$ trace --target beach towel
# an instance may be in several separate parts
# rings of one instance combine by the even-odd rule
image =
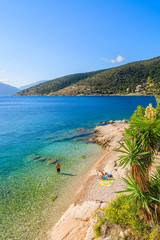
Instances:
[[[98,185],[103,186],[109,187],[113,184],[114,180],[113,178],[109,178],[104,180],[99,180],[98,183]]]

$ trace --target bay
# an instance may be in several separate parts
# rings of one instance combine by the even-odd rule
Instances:
[[[77,189],[84,177],[86,170],[104,153],[101,147],[86,141],[89,132],[88,130],[78,131],[78,128],[92,129],[102,121],[128,119],[132,114],[139,104],[145,108],[150,102],[155,108],[156,102],[154,97],[146,96],[119,96],[75,97],[0,97],[0,182],[1,186],[0,191],[0,199],[1,203],[0,210],[2,233],[1,239],[28,239],[47,239],[45,232],[52,227],[69,202],[69,194]],[[59,177],[56,172],[55,164],[58,160],[62,166],[62,173]],[[57,196],[56,201],[52,201],[52,196]]]

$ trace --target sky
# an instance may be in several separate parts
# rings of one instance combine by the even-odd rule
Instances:
[[[144,60],[160,56],[160,0],[0,0],[0,82],[6,83],[17,87],[43,80],[49,80],[69,74],[77,73],[109,68],[135,61]]]

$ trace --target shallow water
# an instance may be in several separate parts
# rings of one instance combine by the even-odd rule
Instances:
[[[109,97],[104,97],[0,97],[0,181],[1,185],[0,194],[1,203],[0,212],[2,228],[2,234],[1,239],[29,239],[33,239],[41,233],[36,239],[45,239],[45,233],[53,224],[67,204],[67,192],[71,192],[76,190],[84,173],[89,166],[102,155],[103,151],[100,146],[83,141],[89,135],[87,131],[82,132],[77,130],[77,128],[93,128],[101,121],[115,120],[120,119],[128,119],[138,105],[146,107],[151,102],[154,107],[156,103],[154,97],[139,97],[127,96],[123,97],[113,96]],[[62,166],[62,174],[58,176],[55,169],[55,164],[54,160],[58,160]],[[52,203],[51,196],[58,196],[56,200]],[[36,160],[41,157],[41,161]]]

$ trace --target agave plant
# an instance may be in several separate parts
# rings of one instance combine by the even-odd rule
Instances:
[[[159,140],[160,140],[160,120],[155,118],[147,119],[149,118],[143,117],[130,122],[130,126],[131,130],[137,132],[138,135],[139,133],[139,137],[141,140],[141,144],[143,151],[144,152],[148,152],[148,157],[147,155],[148,160],[145,164],[144,168],[145,176],[145,183],[147,187],[149,183],[149,171],[154,159],[154,155],[155,155]]]
[[[137,208],[137,212],[139,215],[140,219],[144,219],[147,222],[153,222],[153,218],[155,215],[155,206],[160,204],[160,200],[156,198],[154,194],[149,191],[143,192],[140,189],[134,180],[133,177],[128,177],[128,179],[122,178],[126,184],[126,185],[123,191],[119,191],[116,193],[129,193],[127,200],[130,201],[134,202],[135,205],[136,203]]]
[[[149,186],[150,191],[152,194],[153,196],[154,194],[154,198],[158,199],[160,201],[160,167],[159,168],[158,167],[154,173],[152,173],[150,180],[150,188]],[[159,201],[159,203],[153,201],[153,202],[155,205],[155,210],[156,218],[157,218],[159,214],[159,218],[160,216],[160,203]]]
[[[148,119],[144,118],[140,118],[133,121],[130,121],[130,128],[134,131],[138,132],[141,137],[143,140],[144,149],[150,150],[149,151],[151,156],[152,155],[155,153],[157,145],[159,141],[160,137],[160,119],[153,119],[153,121],[151,121]]]
[[[138,105],[137,110],[135,110],[135,111],[131,117],[131,120],[134,120],[140,117],[143,117],[145,113],[145,108],[144,108],[140,106],[139,107]]]
[[[151,188],[154,190],[157,195],[157,197],[158,195],[160,199],[160,167],[158,167],[155,172],[151,174],[150,183]]]
[[[157,113],[156,109],[153,108],[151,104],[149,104],[145,111],[145,115],[141,117],[137,118],[134,119],[130,121],[130,128],[134,131],[138,132],[138,133],[143,139],[143,143],[145,148],[146,148],[150,151],[150,155],[152,155],[154,154],[158,143],[160,138],[160,119],[157,119]]]
[[[128,165],[130,165],[131,171],[131,173],[135,181],[141,189],[144,189],[145,186],[143,181],[145,172],[145,170],[144,172],[145,166],[148,160],[148,152],[144,152],[142,151],[142,147],[139,140],[134,136],[134,137],[128,135],[123,139],[124,143],[118,143],[121,145],[122,149],[116,149],[114,150],[123,154],[118,158],[119,166],[123,166],[123,168],[127,166]]]
[[[123,178],[127,186],[124,191],[119,191],[129,193],[128,200],[137,203],[140,218],[142,218],[147,222],[153,221],[153,217],[157,218],[160,213],[160,168],[158,168],[156,173],[149,176],[149,171],[151,166],[153,162],[156,151],[160,138],[160,119],[158,119],[157,111],[150,105],[146,108],[145,115],[141,111],[139,117],[133,116],[135,117],[131,118],[129,129],[125,129],[124,140],[123,138],[124,143],[120,143],[122,149],[115,150],[122,153],[118,160],[120,165],[124,167],[129,164],[131,168],[131,176],[127,179]]]

